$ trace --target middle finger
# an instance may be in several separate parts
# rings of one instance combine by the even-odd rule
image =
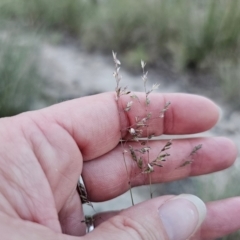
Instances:
[[[154,172],[151,173],[151,183],[159,183],[172,181],[185,178],[189,176],[193,176],[205,174],[221,170],[230,166],[236,158],[237,151],[235,146],[229,139],[221,137],[214,137],[212,138],[199,138],[174,140],[171,149],[167,150],[170,155],[164,163],[162,163],[163,167],[154,166]],[[84,163],[82,176],[88,193],[88,197],[90,201],[105,201],[116,197],[125,192],[129,189],[129,180],[132,187],[149,184],[149,179],[148,174],[143,174],[141,169],[139,169],[136,163],[132,158],[129,149],[125,156],[125,161],[123,158],[123,148],[119,146],[112,151],[96,159]],[[156,158],[160,151],[166,143],[166,140],[160,140],[158,141],[149,141],[147,145],[151,148],[149,154],[149,160],[146,154],[142,155],[146,164]],[[182,166],[187,160],[193,148],[200,144],[204,146],[195,154],[194,154],[192,163]],[[126,148],[130,144],[134,149],[139,147],[139,143],[127,143]]]

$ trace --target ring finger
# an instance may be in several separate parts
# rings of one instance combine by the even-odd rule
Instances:
[[[212,138],[201,138],[174,140],[172,148],[167,151],[170,155],[165,162],[161,163],[163,167],[154,166],[154,172],[151,173],[151,179],[152,183],[156,183],[167,182],[185,178],[189,176],[193,176],[205,174],[221,170],[226,168],[232,164],[236,158],[237,151],[233,143],[228,139],[220,137],[216,137]],[[148,174],[142,174],[143,170],[139,168],[135,161],[134,162],[129,149],[125,156],[125,161],[122,154],[123,150],[121,146],[119,146],[112,151],[92,161],[84,162],[83,172],[82,175],[88,194],[89,201],[105,201],[116,197],[125,192],[129,189],[129,180],[132,187],[149,184]],[[166,143],[166,141],[150,141],[148,145],[150,146],[149,161],[146,153],[144,156],[145,162],[150,162],[157,157],[160,151]],[[204,145],[193,157],[193,159],[187,160],[195,145],[196,146],[200,144]],[[131,143],[131,148],[136,149],[138,143]]]

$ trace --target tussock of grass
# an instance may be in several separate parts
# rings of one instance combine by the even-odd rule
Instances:
[[[238,28],[240,21],[240,2],[233,0],[226,1],[222,0],[217,1],[213,0],[169,0],[171,1],[157,0],[147,1],[141,0],[137,1],[117,0],[92,1],[80,0],[44,0],[40,1],[36,0],[0,0],[0,12],[2,17],[25,21],[33,25],[55,28],[66,31],[75,35],[89,49],[100,49],[108,52],[113,49],[124,54],[132,53],[135,49],[138,53],[140,45],[143,52],[146,53],[149,64],[155,64],[161,56],[171,55],[175,60],[177,65],[181,67],[191,67],[195,68],[201,66],[211,55],[212,63],[215,63],[217,59],[232,50],[238,51],[240,43],[240,32]]]
[[[38,86],[38,82],[40,78],[37,72],[37,63],[35,58],[33,54],[34,50],[21,44],[17,41],[12,40],[10,36],[10,39],[0,39],[0,117],[14,115],[21,112],[29,110],[32,102],[36,97],[39,91]]]
[[[84,11],[85,9],[81,0],[73,0],[69,1],[63,0],[40,0],[42,1],[34,0],[29,1],[27,0],[0,0],[0,10],[1,18],[7,18],[14,19],[18,21],[20,20],[27,23],[32,26],[36,26],[46,28],[54,28],[62,30],[67,31],[72,34],[79,34],[81,31],[81,27],[82,19],[84,16]]]
[[[130,2],[126,0],[120,1],[113,0],[111,1],[103,1],[97,8],[93,18],[86,20],[85,30],[82,38],[87,47],[91,49],[95,48],[109,51],[111,49],[115,49],[124,53],[133,52],[134,50],[139,51],[139,44],[148,55],[148,60],[153,64],[158,60],[160,56],[169,54],[175,58],[176,64],[182,67],[191,67],[195,68],[201,66],[207,58],[211,57],[213,63],[221,56],[232,49],[239,50],[239,42],[240,32],[237,30],[240,22],[240,13],[239,2],[231,0],[229,1],[191,1],[187,0],[179,1],[174,0],[170,1],[150,1],[148,2],[141,0],[137,2]]]
[[[239,29],[240,19],[240,2],[233,0],[226,1],[222,0],[217,1],[213,0],[170,0],[132,1],[124,0],[120,1],[114,0],[95,1],[77,0],[30,0],[0,0],[0,13],[1,19],[9,19],[26,24],[33,27],[58,30],[72,34],[84,46],[90,50],[100,50],[108,53],[113,49],[120,53],[125,62],[131,68],[138,71],[138,63],[139,59],[143,59],[147,61],[149,66],[158,64],[158,61],[163,59],[167,60],[171,59],[177,68],[199,68],[206,67],[216,73],[222,80],[215,84],[222,84],[223,91],[226,98],[231,100],[232,93],[239,84],[239,75],[235,62],[239,61],[240,39],[240,33]],[[223,59],[228,62],[229,75],[221,71]]]
[[[231,104],[232,109],[240,109],[239,93],[240,85],[240,65],[239,61],[233,63],[229,61],[222,61],[217,67],[217,73],[219,77],[222,90],[224,98]]]

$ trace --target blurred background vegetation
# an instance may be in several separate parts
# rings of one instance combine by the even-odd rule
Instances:
[[[37,59],[31,59],[34,52],[38,51],[37,44],[27,44],[23,45],[16,41],[16,36],[9,36],[4,38],[4,33],[11,35],[10,24],[18,31],[14,33],[19,36],[19,28],[23,30],[21,35],[49,33],[55,32],[63,36],[69,36],[90,52],[96,50],[109,54],[112,49],[120,53],[130,71],[139,70],[139,59],[144,59],[151,67],[157,67],[163,62],[171,68],[181,71],[208,71],[215,77],[203,79],[195,84],[203,85],[211,82],[211,86],[216,85],[221,91],[221,95],[235,108],[240,108],[240,101],[236,101],[240,84],[239,65],[240,33],[239,29],[240,19],[240,1],[231,0],[227,1],[223,0],[155,0],[147,1],[141,0],[137,1],[97,0],[88,1],[84,0],[0,0],[0,61],[1,65],[0,69],[1,87],[0,111],[2,116],[19,112],[28,109],[29,99],[36,95],[33,82],[40,78],[37,68]],[[21,102],[16,96],[16,104],[9,101],[11,94],[25,96]],[[22,87],[31,84],[31,88]],[[27,65],[30,59],[31,64]]]
[[[119,52],[130,72],[139,72],[139,60],[144,59],[150,67],[157,69],[163,62],[170,69],[183,74],[187,72],[196,73],[206,73],[212,77],[203,78],[199,81],[193,81],[187,83],[211,92],[213,86],[217,88],[217,94],[228,103],[232,109],[240,110],[240,101],[239,97],[240,81],[240,0],[151,0],[147,1],[143,0],[134,1],[124,0],[13,0],[0,0],[0,116],[9,116],[31,109],[31,103],[38,97],[42,97],[41,83],[45,81],[39,70],[39,59],[41,39],[49,38],[51,42],[55,35],[59,39],[71,38],[82,48],[90,52],[96,51],[110,55],[112,50]]]

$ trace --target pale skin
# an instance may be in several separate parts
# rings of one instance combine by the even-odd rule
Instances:
[[[155,214],[155,209],[172,196],[165,196],[155,198],[121,212],[100,213],[95,224],[95,229],[92,233],[85,236],[85,224],[80,222],[85,218],[76,188],[78,178],[82,174],[88,194],[89,200],[97,202],[111,199],[127,191],[129,187],[125,167],[122,160],[121,149],[118,144],[120,137],[120,129],[133,124],[136,115],[140,115],[140,109],[134,108],[119,120],[119,116],[114,93],[106,93],[61,103],[42,110],[24,113],[17,116],[0,120],[0,233],[1,239],[57,239],[61,240],[86,239],[157,239],[165,239],[164,233],[159,232],[161,224]],[[237,152],[235,145],[228,139],[220,137],[180,140],[175,140],[171,151],[171,155],[165,167],[157,169],[152,174],[152,183],[167,182],[222,170],[230,166],[236,158]],[[205,98],[197,96],[184,94],[152,94],[149,108],[152,113],[160,110],[167,100],[171,102],[171,106],[163,119],[154,120],[151,125],[151,129],[156,135],[167,134],[189,134],[203,132],[213,127],[218,120],[219,115],[218,108],[214,103]],[[207,203],[207,216],[199,233],[200,239],[214,239],[240,229],[240,197],[233,198]],[[146,177],[140,174],[136,176],[131,157],[126,157],[127,163],[131,170],[131,186],[138,186],[146,183]],[[193,147],[198,144],[203,144],[203,148],[197,153],[192,164],[176,170],[181,163],[182,159],[190,153]],[[159,151],[166,141],[155,141],[151,143],[152,154]],[[151,237],[148,231],[143,231],[147,224],[141,216],[147,216],[151,223]],[[138,94],[140,100],[144,102],[144,94]],[[127,103],[128,99],[123,97],[123,105]],[[128,226],[122,222],[131,222]]]

